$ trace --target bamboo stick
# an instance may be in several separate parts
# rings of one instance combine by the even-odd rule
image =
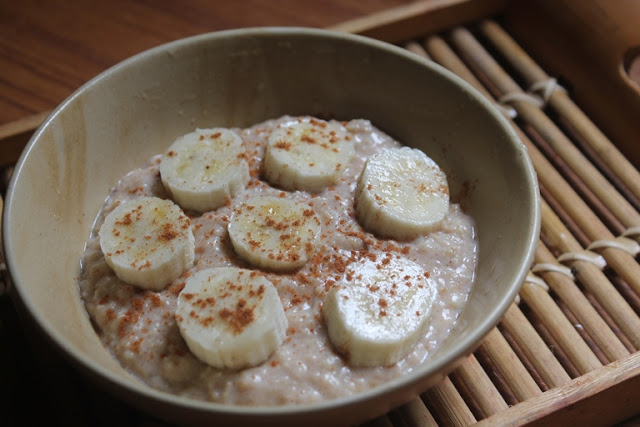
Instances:
[[[529,155],[538,174],[538,178],[544,187],[562,206],[583,232],[591,241],[602,240],[611,240],[615,238],[577,194],[529,140],[520,133],[522,140],[527,146]],[[639,296],[640,294],[640,267],[631,255],[621,250],[613,248],[608,248],[600,251],[612,269],[618,273]],[[583,250],[575,240],[571,245],[572,249],[564,252],[575,252]],[[565,239],[570,239],[571,234],[564,228],[562,235]]]
[[[424,58],[430,59],[429,56],[426,51],[420,44],[415,41],[412,40],[407,42],[402,46],[406,49]]]
[[[555,90],[550,93],[548,100],[550,107],[566,120],[580,137],[622,182],[632,193],[636,198],[640,199],[640,174],[637,170],[618,149],[600,130],[573,101],[565,91]],[[527,85],[531,86],[539,82],[549,81],[550,77],[517,43],[512,37],[493,20],[485,20],[480,23],[479,27],[482,33],[504,56],[514,68],[525,80]]]
[[[571,168],[574,173],[595,193],[626,227],[640,226],[640,215],[583,155],[572,143],[538,107],[527,101],[514,100],[511,104],[525,121],[535,128],[537,132],[547,140],[558,154]],[[475,67],[499,89],[499,96],[525,93],[489,54],[467,29],[461,27],[457,27],[450,32],[451,39],[467,61]]]
[[[445,425],[455,427],[460,427],[475,423],[477,420],[448,376],[443,381],[434,386],[421,395],[427,405],[436,415],[439,420]]]
[[[529,156],[537,172],[538,179],[545,188],[590,240],[610,240],[614,238],[613,234],[606,228],[584,201],[572,188],[524,133],[518,128],[516,128],[519,135],[527,147]]]
[[[529,137],[528,144],[532,143],[543,155],[549,161],[550,167],[554,168],[557,176],[566,179],[568,186],[581,200],[582,205],[589,206],[602,224],[602,231],[606,233],[619,235],[623,233],[626,229],[623,223],[613,214],[590,188],[575,174],[562,158],[558,156],[552,146],[531,126],[524,124],[525,132]],[[563,205],[567,205],[561,197],[559,205],[560,209],[564,211]],[[585,247],[592,240],[588,238],[585,241]],[[552,178],[546,180],[553,182]],[[585,235],[580,229],[579,233]]]
[[[495,386],[491,381],[474,356],[470,355],[450,376],[453,382],[460,381],[469,391],[474,398],[479,407],[484,417],[488,417],[509,407]]]
[[[564,274],[550,270],[546,270],[538,273],[568,307],[605,355],[610,362],[628,355],[629,351],[602,318],[570,277]],[[539,265],[546,264],[561,267],[561,265],[543,244],[539,244],[536,251],[535,260]]]
[[[505,328],[499,325],[498,329],[504,338],[522,363],[525,367],[541,390],[543,392],[548,390],[552,387],[546,383],[536,369],[534,364],[530,360],[509,331]]]
[[[570,323],[546,291],[541,287],[537,285],[525,282],[520,292],[522,298],[532,310],[536,313],[552,336],[558,343],[573,365],[579,370],[580,374],[584,374],[602,366],[602,364],[593,352],[576,331],[572,324]]]
[[[528,139],[522,138],[527,146],[529,155],[538,174],[538,178],[546,190],[558,201],[584,233],[593,241],[600,240],[613,240],[614,236],[607,230],[597,217],[562,178]],[[619,249],[607,249],[600,252],[613,269],[623,278],[636,293],[640,295],[640,267],[631,255]],[[564,252],[577,252],[582,250],[580,244],[571,237],[571,233],[562,225],[562,233],[555,236],[563,238],[564,242],[555,241],[554,247],[565,247]]]
[[[493,368],[502,376],[517,400],[521,402],[542,392],[540,388],[536,383],[505,339],[495,327],[485,338],[482,343],[479,350],[484,351],[493,363]]]
[[[501,321],[501,325],[513,338],[524,352],[525,356],[534,366],[536,371],[550,388],[556,387],[570,382],[570,377],[549,349],[519,308],[513,304],[507,311]]]
[[[582,247],[586,247],[590,244],[591,240],[576,223],[570,215],[565,211],[563,207],[543,183],[539,179],[540,194],[545,201],[567,228],[571,234]],[[543,233],[541,237],[542,242],[546,239]]]
[[[562,366],[571,378],[575,378],[581,375],[580,371],[572,362],[568,354],[564,351],[563,346],[559,343],[551,332],[547,328],[545,324],[534,311],[529,308],[527,304],[522,304],[522,308],[523,312],[542,339],[546,344],[552,353]]]
[[[591,262],[579,260],[574,260],[568,264],[575,269],[577,278],[594,296],[636,348],[640,348],[640,319],[626,301],[609,281],[601,270]],[[567,229],[544,201],[541,205],[542,217],[542,230],[547,240],[562,253],[580,253],[582,249],[577,241],[573,239]]]
[[[631,287],[638,296],[640,296],[640,267],[634,256],[619,249],[609,247],[596,250],[604,257],[611,268],[618,273],[621,278]]]
[[[423,45],[429,55],[437,62],[446,68],[452,71],[469,83],[487,98],[492,99],[491,95],[482,84],[450,48],[446,42],[439,36],[435,35],[430,35],[423,40]]]
[[[511,388],[510,385],[505,378],[501,375],[499,370],[494,362],[483,348],[481,346],[473,353],[479,363],[487,374],[489,378],[501,395],[507,405],[511,406],[520,402]],[[477,413],[481,413],[481,411],[476,411]]]
[[[537,172],[540,183],[560,204],[590,240],[611,240],[615,237],[602,223],[575,191],[568,184],[523,132],[514,123],[514,128],[527,147],[530,158]],[[442,39],[436,36],[431,36],[425,40],[425,46],[427,53],[440,63],[459,75],[469,79],[468,82],[486,95],[490,95],[480,82]],[[602,254],[611,266],[629,285],[640,296],[640,267],[630,255],[618,249],[602,250]],[[496,73],[500,74],[504,73],[499,66]],[[578,251],[582,249],[578,244],[573,251]],[[571,234],[567,232],[567,237]]]
[[[606,322],[616,335],[622,342],[626,349],[631,353],[635,352],[637,350],[633,344],[620,328],[615,324],[615,322],[602,306],[598,300],[587,290],[585,292],[585,296],[595,309],[603,320]]]
[[[614,169],[605,161],[589,143],[584,140],[583,135],[580,134],[565,117],[559,114],[570,114],[548,108],[552,113],[552,117],[574,143],[578,147],[583,151],[586,156],[618,190],[634,207],[636,211],[640,211],[640,200]],[[573,89],[570,95],[573,96]]]
[[[616,288],[620,294],[624,297],[637,313],[640,313],[640,296],[633,292],[627,283],[618,276],[612,276],[608,276],[610,281]]]
[[[451,373],[449,376],[456,389],[457,389],[472,413],[477,419],[481,419],[485,417],[481,408],[480,404],[476,401],[476,397],[466,385],[455,373]]]
[[[640,225],[640,215],[635,209],[603,176],[565,135],[538,107],[522,102],[515,102],[514,106],[522,119],[532,126],[571,169],[572,173],[579,177],[617,219],[628,228]]]
[[[571,311],[568,307],[562,300],[553,298],[560,309],[567,319],[573,326],[577,332],[587,345],[593,352],[596,356],[602,365],[609,363],[610,361],[605,355],[600,348]]]
[[[437,426],[436,421],[426,407],[423,401],[418,396],[406,404],[401,407],[390,412],[388,416],[394,427],[411,427],[422,426],[426,427],[431,426]]]

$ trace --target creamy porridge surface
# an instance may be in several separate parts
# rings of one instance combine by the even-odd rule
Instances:
[[[261,176],[261,166],[267,139],[277,125],[291,119],[287,116],[245,129],[234,129],[242,139],[248,154],[251,178],[246,189],[228,204],[213,211],[200,214],[188,212],[196,242],[194,268],[158,292],[141,290],[119,280],[108,266],[100,248],[98,231],[106,215],[122,202],[144,196],[169,197],[162,184],[159,173],[160,155],[151,159],[147,165],[124,176],[109,194],[97,219],[83,256],[80,289],[87,310],[104,345],[126,369],[154,388],[193,398],[239,405],[280,405],[315,402],[332,399],[369,389],[410,372],[430,357],[451,331],[466,302],[473,283],[477,259],[473,220],[454,202],[440,229],[407,242],[379,239],[359,226],[354,213],[354,193],[357,180],[368,157],[384,148],[401,145],[365,120],[354,120],[344,124],[355,139],[355,154],[345,171],[340,184],[315,194],[299,191],[285,192],[268,184]],[[290,197],[312,206],[323,222],[322,233],[315,256],[302,268],[290,273],[262,273],[275,284],[283,304],[289,325],[286,340],[266,362],[258,366],[236,371],[213,369],[192,356],[181,335],[174,316],[178,294],[184,286],[187,275],[206,268],[221,266],[252,268],[236,256],[229,241],[227,226],[234,207],[258,194]],[[328,338],[321,314],[322,303],[330,287],[341,278],[347,265],[365,254],[381,254],[390,253],[405,256],[421,265],[436,283],[438,294],[424,336],[407,356],[396,364],[387,367],[353,368],[334,350]]]

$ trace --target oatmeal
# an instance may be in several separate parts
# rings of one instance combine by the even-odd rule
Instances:
[[[144,290],[119,280],[107,263],[101,250],[98,232],[107,215],[123,202],[146,197],[171,198],[160,177],[161,155],[152,158],[147,165],[124,176],[109,194],[97,219],[83,256],[80,289],[86,308],[104,345],[126,369],[152,387],[191,398],[240,405],[267,406],[319,402],[367,390],[410,372],[427,360],[452,330],[466,302],[473,283],[477,259],[473,220],[453,202],[438,229],[410,240],[381,239],[362,227],[356,216],[354,197],[358,180],[368,158],[386,148],[400,147],[399,143],[363,119],[343,123],[353,144],[353,154],[347,164],[339,164],[340,174],[308,178],[314,185],[329,178],[335,182],[312,192],[295,189],[295,181],[280,175],[281,186],[272,185],[265,176],[263,168],[268,142],[273,130],[291,121],[292,117],[283,117],[243,129],[234,129],[244,144],[250,177],[244,188],[215,210],[201,212],[186,210],[195,240],[194,265],[160,291]],[[435,288],[435,298],[424,332],[407,355],[389,366],[355,367],[331,344],[322,313],[323,302],[333,287],[342,280],[349,266],[363,259],[381,262],[392,257],[407,259],[423,268]],[[179,295],[189,277],[205,269],[234,266],[255,271],[274,284],[285,312],[287,327],[283,343],[260,365],[236,370],[212,368],[193,355],[182,336],[175,315]],[[303,265],[287,271],[257,268],[236,252],[229,236],[228,226],[239,207],[258,196],[269,196],[289,199],[309,207],[319,219],[321,226],[315,249]]]

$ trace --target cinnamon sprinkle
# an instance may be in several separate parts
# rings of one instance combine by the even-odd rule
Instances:
[[[255,314],[253,308],[245,308],[246,301],[241,299],[238,303],[234,310],[232,310],[225,308],[219,311],[220,317],[228,323],[235,335],[239,334],[244,331],[244,329],[254,321]]]

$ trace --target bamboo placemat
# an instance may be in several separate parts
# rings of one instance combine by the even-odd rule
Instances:
[[[372,426],[463,426],[477,423],[481,425],[517,425],[533,422],[557,425],[588,421],[590,425],[619,422],[640,411],[640,274],[637,256],[640,251],[640,174],[571,99],[571,93],[540,67],[495,20],[489,19],[411,40],[401,45],[417,54],[431,59],[456,73],[483,93],[508,117],[527,148],[538,175],[542,197],[542,231],[534,263],[516,302],[509,308],[499,325],[491,331],[478,349],[444,380],[404,406],[368,423]],[[95,389],[73,373],[65,363],[49,361],[43,369],[62,369],[65,378],[73,377],[62,386],[68,394],[63,397],[54,391],[61,374],[45,377],[45,386],[52,401],[52,414],[56,421],[93,422],[92,408],[108,413],[108,423],[162,425],[158,421],[125,406]],[[2,335],[14,340],[25,340],[6,330],[6,325],[18,322],[11,316],[0,324]],[[8,141],[11,136],[4,128],[0,133],[0,140]]]
[[[402,46],[453,71],[485,95],[507,116],[527,148],[538,175],[542,197],[542,231],[534,263],[517,299],[500,323],[485,339],[479,349],[441,383],[377,423],[396,425],[487,425],[522,424],[535,421],[560,425],[564,422],[589,421],[590,425],[619,422],[640,411],[640,297],[640,266],[638,262],[640,227],[640,173],[571,99],[571,94],[554,78],[546,73],[495,20],[487,20],[408,41]]]

